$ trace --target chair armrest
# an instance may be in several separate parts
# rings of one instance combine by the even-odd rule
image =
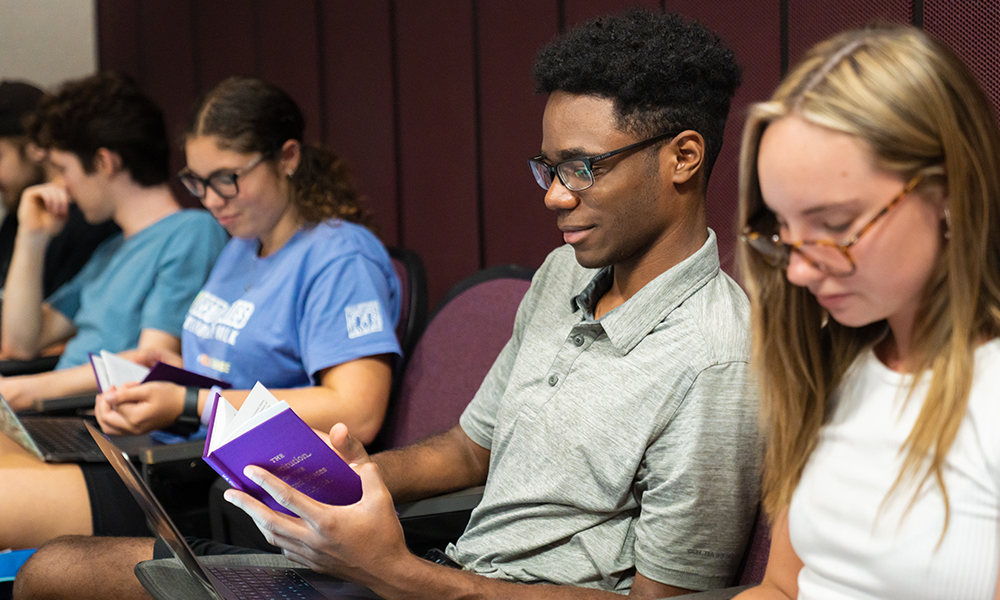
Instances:
[[[482,498],[484,486],[478,486],[413,502],[402,504],[396,507],[400,520],[433,517],[437,515],[462,511],[470,511],[478,505]]]
[[[75,413],[81,409],[89,409],[94,407],[96,399],[96,395],[91,393],[79,395],[56,398],[52,398],[35,400],[32,405],[32,409],[38,413],[49,415],[67,413]]]
[[[201,460],[205,444],[204,440],[195,440],[173,444],[148,443],[144,444],[126,445],[121,446],[124,452],[133,460],[143,465],[159,465],[165,463],[180,461]]]
[[[483,487],[479,486],[396,506],[408,548],[416,555],[422,556],[432,548],[444,548],[447,544],[455,541],[462,535],[469,521],[472,511],[482,499]]]
[[[740,586],[699,592],[683,596],[684,600],[730,600],[740,593],[753,587],[757,587],[754,585]]]
[[[60,355],[53,356],[43,356],[27,360],[12,359],[0,361],[0,375],[5,376],[12,376],[34,374],[53,370],[58,362]]]

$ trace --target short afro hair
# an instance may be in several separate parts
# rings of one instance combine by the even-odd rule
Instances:
[[[101,72],[84,78],[67,82],[54,93],[46,94],[25,121],[26,136],[41,148],[52,148],[73,153],[77,156],[86,172],[93,173],[95,154],[102,147],[119,154],[124,168],[135,182],[146,187],[163,184],[169,180],[169,143],[162,111],[128,76],[114,72]]]
[[[612,100],[620,129],[641,137],[690,129],[699,132],[706,140],[706,181],[720,150],[731,99],[741,82],[741,71],[732,51],[723,44],[719,37],[695,21],[686,21],[676,14],[638,10],[631,10],[618,16],[597,18],[558,36],[539,52],[532,72],[541,93],[551,93],[555,91],[596,96]]]

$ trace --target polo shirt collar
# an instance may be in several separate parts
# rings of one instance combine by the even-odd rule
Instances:
[[[720,267],[716,234],[709,228],[707,241],[698,251],[654,279],[623,304],[604,315],[598,320],[613,345],[622,355],[626,355],[679,305],[718,274]],[[581,292],[571,299],[572,311],[583,310],[590,320],[598,299],[611,288],[613,280],[613,267],[609,266],[600,269]]]

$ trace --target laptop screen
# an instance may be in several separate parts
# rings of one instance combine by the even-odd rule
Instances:
[[[150,529],[162,538],[190,575],[203,586],[212,597],[221,599],[202,566],[197,560],[190,548],[165,511],[126,456],[106,436],[87,422],[87,428],[108,460],[132,494],[144,512]]]

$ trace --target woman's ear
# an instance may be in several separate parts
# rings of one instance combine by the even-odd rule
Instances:
[[[280,172],[288,177],[292,177],[297,170],[301,160],[301,143],[293,139],[289,139],[283,144],[280,152],[279,165]]]

